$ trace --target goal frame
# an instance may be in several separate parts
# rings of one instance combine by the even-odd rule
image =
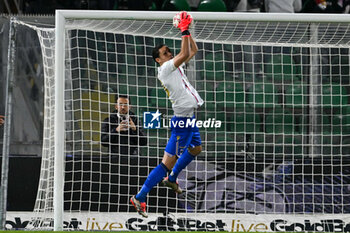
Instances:
[[[64,173],[64,145],[65,138],[64,127],[62,127],[62,122],[65,122],[64,105],[65,63],[65,37],[66,29],[65,27],[67,19],[117,19],[140,20],[168,20],[172,18],[176,12],[144,11],[101,11],[79,10],[56,10],[55,17],[55,31],[56,35],[55,46],[55,119],[54,128],[55,132],[54,153],[55,158],[54,173],[54,231],[63,231],[63,222],[64,208],[63,201]],[[350,23],[350,15],[334,14],[300,14],[278,13],[244,13],[222,12],[191,12],[195,20],[216,21],[234,21],[257,22],[284,22],[333,23]]]

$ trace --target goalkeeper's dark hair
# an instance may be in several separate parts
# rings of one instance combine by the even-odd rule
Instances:
[[[152,56],[155,62],[157,62],[156,59],[157,58],[159,58],[159,49],[163,47],[164,46],[168,46],[164,44],[160,44],[158,45],[157,46],[153,48],[152,52]]]

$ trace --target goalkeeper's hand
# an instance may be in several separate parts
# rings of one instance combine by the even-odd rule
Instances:
[[[190,24],[192,23],[193,19],[191,15],[185,11],[181,11],[183,12],[178,13],[180,17],[179,16],[180,20],[180,23],[179,21],[178,27],[181,31],[182,32],[183,32],[189,29]]]

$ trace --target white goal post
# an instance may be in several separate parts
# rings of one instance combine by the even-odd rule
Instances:
[[[205,129],[201,131],[204,148],[203,156],[180,175],[180,184],[189,190],[182,197],[171,197],[175,204],[172,210],[177,217],[188,213],[208,219],[200,229],[224,230],[241,231],[248,223],[231,218],[224,223],[217,219],[216,225],[208,221],[216,216],[242,216],[246,214],[262,219],[265,213],[271,224],[254,223],[255,230],[272,230],[271,225],[292,231],[293,221],[300,221],[309,230],[318,230],[306,224],[305,215],[314,223],[321,222],[322,228],[329,218],[348,222],[350,192],[346,191],[348,168],[342,166],[348,162],[350,135],[349,82],[350,19],[349,15],[299,14],[191,12],[195,23],[191,31],[200,48],[198,54],[187,69],[189,79],[199,91],[206,104],[199,112],[199,119],[215,118],[224,122],[221,129]],[[151,47],[160,42],[168,43],[175,52],[179,50],[180,32],[171,26],[175,12],[105,11],[83,11],[57,10],[54,37],[54,130],[54,155],[54,178],[47,171],[40,179],[53,190],[53,204],[42,199],[38,201],[37,211],[45,213],[46,208],[53,210],[54,231],[63,230],[65,193],[67,135],[71,135],[69,154],[73,159],[75,150],[82,157],[106,151],[93,147],[101,143],[92,138],[94,134],[93,124],[103,124],[101,115],[109,113],[100,106],[102,95],[108,96],[105,105],[113,108],[114,103],[108,99],[115,91],[124,88],[129,96],[136,100],[138,120],[142,121],[142,111],[162,109],[164,115],[171,115],[171,106],[167,101],[159,85],[153,82],[149,88],[149,78],[156,78],[155,63],[149,63]],[[147,156],[153,153],[160,158],[169,134],[165,132],[147,131],[146,135],[154,141],[147,148]],[[116,34],[123,36],[122,68],[109,68],[117,63],[116,58],[110,62],[105,57],[112,53],[117,53],[115,48],[108,50],[108,35],[117,44]],[[94,75],[107,78],[92,87],[90,80],[67,91],[66,86],[75,71],[80,75],[86,71],[88,78]],[[83,61],[71,56],[72,51],[79,55],[79,36],[84,39],[84,49],[95,54],[86,61],[89,67],[72,65]],[[96,99],[89,98],[89,123],[90,136],[85,140],[83,129],[86,98],[84,92],[91,96],[93,92],[98,93]],[[81,107],[75,111],[82,116],[77,120],[66,119],[68,104]],[[122,75],[126,80],[123,87],[117,82],[110,86],[110,72],[116,77]],[[119,201],[131,195],[142,183],[131,184],[127,193],[120,194]],[[294,216],[285,221],[272,218],[283,213]],[[41,38],[42,48],[53,49],[53,45]],[[99,42],[102,50],[104,66],[99,64]],[[83,208],[78,202],[77,208],[70,211],[97,211]],[[79,132],[82,136],[76,137],[82,144],[75,147],[74,137]],[[96,203],[100,206],[101,196],[96,200],[90,200],[89,207]],[[84,170],[77,174],[69,170],[69,176],[83,176]],[[74,118],[76,113],[72,106],[68,113]],[[102,192],[105,181],[99,180],[101,188],[97,190]],[[163,212],[153,204],[154,212]],[[317,175],[322,176],[322,181],[314,180]],[[138,80],[138,75],[145,77],[146,81]],[[75,203],[73,187],[70,196]],[[292,181],[290,191],[285,185]],[[131,55],[132,62],[128,62],[127,54]],[[148,169],[155,167],[147,162]],[[327,181],[328,176],[337,181]],[[134,60],[145,59],[139,64]],[[40,31],[45,29],[36,28],[40,37]],[[137,39],[146,43],[141,46]],[[97,118],[92,117],[94,113],[99,114]],[[98,64],[90,67],[89,62]],[[101,168],[100,177],[105,175]],[[121,209],[130,215],[128,209]],[[52,64],[44,63],[52,69]],[[75,95],[80,99],[75,103]],[[298,196],[300,191],[305,197]],[[242,200],[236,197],[242,194]],[[145,103],[140,98],[147,98]],[[134,164],[128,163],[129,169]],[[74,127],[81,128],[75,132]],[[69,182],[74,183],[74,177]],[[132,38],[128,41],[129,33]]]

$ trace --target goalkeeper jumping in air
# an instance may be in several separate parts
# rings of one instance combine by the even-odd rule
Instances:
[[[141,216],[148,217],[146,210],[146,197],[150,190],[160,182],[174,190],[178,194],[183,193],[177,182],[178,174],[202,151],[200,134],[198,128],[192,124],[186,124],[186,122],[194,120],[194,111],[203,104],[203,100],[189,82],[182,67],[183,64],[188,62],[197,53],[198,48],[189,31],[189,27],[193,19],[191,15],[184,11],[177,14],[174,18],[174,25],[182,31],[182,37],[181,50],[179,54],[174,57],[168,47],[164,44],[156,46],[153,50],[153,58],[160,66],[158,69],[158,77],[168,96],[172,104],[174,115],[171,120],[171,135],[166,147],[162,161],[157,167],[152,170],[141,189],[136,195],[131,197],[130,201]],[[170,175],[166,177],[167,173],[171,171]]]

